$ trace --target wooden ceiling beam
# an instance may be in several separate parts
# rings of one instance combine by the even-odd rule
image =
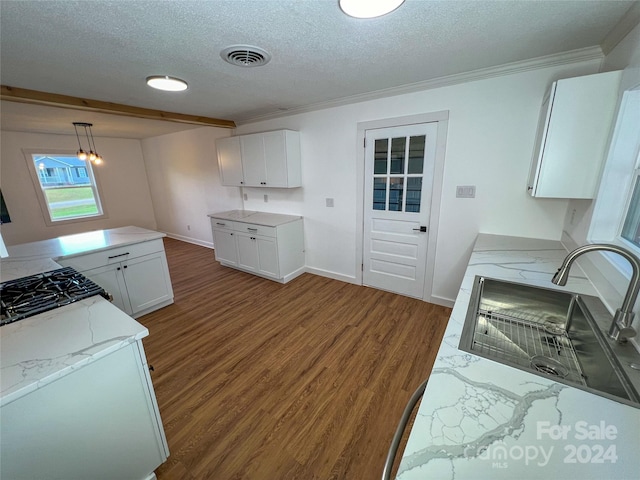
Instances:
[[[75,97],[32,90],[15,87],[0,85],[0,100],[41,105],[119,115],[156,120],[160,120],[191,124],[224,128],[236,128],[234,121],[221,119],[162,111],[96,100]]]

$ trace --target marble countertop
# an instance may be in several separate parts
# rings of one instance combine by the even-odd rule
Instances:
[[[212,213],[208,214],[209,217],[219,219],[233,221],[243,222],[266,226],[273,227],[291,222],[302,218],[301,216],[270,213],[264,212],[245,210],[233,210],[231,211]]]
[[[0,327],[0,406],[11,402],[77,369],[148,335],[148,330],[136,321],[100,296],[95,296]],[[136,227],[123,227],[114,229],[90,232],[8,247],[9,257],[2,259],[0,263],[1,282],[56,269],[61,267],[53,260],[66,257],[162,238],[165,234]]]
[[[55,269],[61,266],[54,261],[61,258],[66,258],[116,247],[149,241],[165,237],[163,233],[132,226],[93,231],[11,246],[7,247],[9,257],[0,259],[0,282],[3,282]]]
[[[537,479],[541,478],[630,480],[638,478],[640,470],[640,410],[554,381],[494,362],[457,349],[469,302],[473,279],[478,275],[558,289],[550,280],[567,253],[561,242],[480,234],[477,240],[414,423],[397,474],[397,480],[452,479],[465,480],[488,479]],[[576,264],[565,289],[583,294],[598,295]]]

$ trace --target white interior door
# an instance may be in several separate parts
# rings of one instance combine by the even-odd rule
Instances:
[[[428,233],[436,148],[437,123],[420,124],[369,130],[365,131],[365,181],[363,267],[363,284],[369,286],[423,299],[427,258]]]

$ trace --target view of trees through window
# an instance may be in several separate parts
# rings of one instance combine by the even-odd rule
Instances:
[[[38,177],[47,205],[48,210],[52,221],[56,221],[102,215],[102,209],[94,178],[92,174],[90,162],[82,160],[72,155],[32,155]]]

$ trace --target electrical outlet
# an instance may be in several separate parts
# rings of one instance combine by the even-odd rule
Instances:
[[[264,196],[264,202],[267,203],[268,203],[268,196],[266,193]]]
[[[243,198],[245,201],[248,200],[248,195],[249,194],[245,193],[243,194]]]
[[[332,198],[327,198],[325,199],[326,203],[326,207],[334,207],[334,199]]]
[[[190,231],[191,230],[191,226],[189,225],[187,225],[187,230]]]
[[[476,186],[474,185],[470,185],[472,186],[457,186],[456,189],[456,198],[475,198]]]

